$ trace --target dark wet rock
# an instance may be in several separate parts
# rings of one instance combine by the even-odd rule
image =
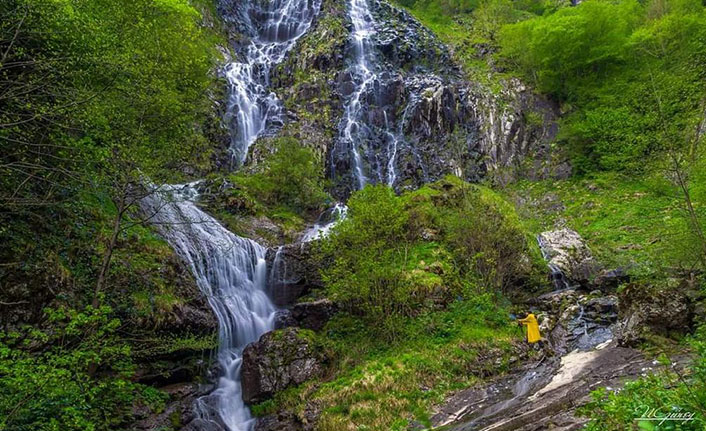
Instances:
[[[318,263],[314,259],[308,244],[295,243],[275,249],[267,249],[266,259],[270,270],[269,279],[270,295],[274,303],[279,306],[285,306],[293,304],[299,298],[314,289],[324,287],[320,276]]]
[[[276,393],[290,386],[300,384],[307,380],[320,375],[323,370],[324,358],[320,352],[316,351],[311,341],[301,330],[294,328],[288,328],[270,332],[262,336],[258,341],[247,346],[244,351],[241,372],[242,389],[245,402],[250,404],[260,402],[271,397]]]
[[[600,270],[591,283],[600,290],[609,290],[614,289],[630,280],[629,276],[623,268],[618,268],[611,270]]]
[[[288,327],[297,326],[297,321],[293,318],[290,310],[285,309],[281,310],[278,310],[275,315],[274,330],[283,329]]]
[[[617,333],[617,338],[620,344],[626,346],[634,346],[645,340],[646,336],[651,333],[667,337],[680,335],[690,332],[694,327],[695,311],[698,303],[703,299],[696,289],[687,282],[674,280],[671,286],[660,288],[636,284],[629,285],[620,292],[620,322]]]
[[[574,289],[568,289],[541,295],[534,303],[545,311],[537,313],[540,325],[540,333],[547,339],[554,350],[561,355],[577,348],[583,350],[590,349],[613,338],[614,327],[618,319],[618,297],[611,295],[603,296],[598,292],[583,294]]]
[[[157,413],[151,411],[149,407],[142,404],[136,404],[133,408],[133,413],[136,419],[131,429],[149,431],[161,429],[171,429],[175,426],[183,430],[216,431],[225,431],[225,425],[216,423],[209,423],[195,419],[193,404],[197,398],[207,395],[214,389],[214,385],[201,385],[191,382],[171,385],[160,388],[170,396],[163,410]]]
[[[585,242],[577,232],[567,228],[564,228],[556,230],[543,232],[539,235],[538,239],[549,264],[554,265],[560,269],[571,282],[580,284],[587,285],[596,272],[600,269],[599,263],[594,259],[590,250]]]
[[[337,305],[328,299],[322,299],[317,301],[298,303],[291,308],[291,317],[299,327],[316,331],[321,330],[329,319],[338,311]]]

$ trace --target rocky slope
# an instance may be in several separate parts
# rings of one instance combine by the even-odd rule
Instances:
[[[540,178],[565,177],[571,171],[561,155],[550,145],[556,133],[557,106],[534,94],[516,79],[503,80],[501,90],[493,90],[481,84],[467,81],[453,62],[447,48],[406,12],[382,1],[371,1],[370,7],[375,23],[373,41],[377,79],[363,99],[368,132],[361,145],[365,174],[373,182],[390,182],[398,189],[411,189],[449,173],[455,173],[469,180],[477,180],[489,174],[501,182],[518,177]],[[336,194],[343,197],[355,188],[349,152],[341,146],[339,130],[343,109],[353,85],[346,67],[352,61],[348,36],[352,26],[347,11],[348,5],[342,0],[326,0],[309,32],[299,41],[288,58],[272,72],[272,89],[284,100],[287,111],[287,121],[281,133],[293,136],[316,151],[325,162],[327,171],[334,178]],[[268,153],[268,138],[261,138],[253,149],[250,162],[256,162]],[[395,153],[391,154],[391,135],[396,136]]]

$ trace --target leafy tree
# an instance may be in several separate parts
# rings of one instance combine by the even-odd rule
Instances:
[[[107,283],[113,251],[127,227],[123,224],[146,189],[138,187],[148,178],[158,182],[177,179],[185,165],[204,166],[208,161],[204,135],[196,124],[204,122],[210,105],[204,94],[213,82],[209,72],[216,54],[211,38],[199,24],[200,14],[185,0],[89,0],[9,0],[0,4],[0,102],[4,108],[0,112],[0,219],[14,226],[29,222],[36,229],[58,230],[78,212],[91,213],[90,205],[81,205],[91,197],[105,203],[101,216],[93,220],[101,233],[105,218],[110,218],[107,234],[97,239],[103,245],[96,266],[94,303]],[[32,243],[26,239],[11,237],[22,229],[0,232],[9,242]]]

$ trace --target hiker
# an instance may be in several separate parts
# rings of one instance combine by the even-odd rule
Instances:
[[[541,339],[538,322],[534,314],[533,313],[529,313],[526,318],[518,319],[518,324],[527,326],[527,341],[531,344],[539,342]]]

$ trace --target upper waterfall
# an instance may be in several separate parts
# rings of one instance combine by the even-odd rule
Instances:
[[[414,147],[406,140],[405,131],[425,89],[413,82],[406,82],[400,66],[392,64],[381,50],[387,43],[400,43],[390,39],[387,23],[376,20],[369,0],[348,0],[348,15],[352,28],[348,44],[348,66],[343,75],[341,90],[344,102],[344,110],[339,126],[339,134],[332,150],[330,164],[333,177],[345,178],[352,190],[361,189],[368,183],[383,183],[396,187],[400,179],[399,170],[400,156],[411,157],[422,170],[422,175],[426,177],[425,165]]]
[[[236,165],[245,162],[249,148],[268,126],[282,124],[280,101],[274,93],[270,91],[270,73],[273,67],[282,61],[298,39],[308,30],[321,5],[321,0],[275,0],[264,2],[251,1],[237,8],[230,15],[226,12],[226,19],[237,21],[239,26],[245,28],[250,39],[239,60],[228,63],[224,69],[229,85],[229,98],[226,119],[231,129],[231,140],[230,151]]]

